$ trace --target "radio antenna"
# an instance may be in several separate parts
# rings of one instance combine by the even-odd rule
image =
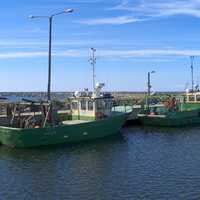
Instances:
[[[191,66],[191,82],[192,88],[192,92],[194,92],[194,56],[190,56]]]
[[[89,49],[91,50],[90,59],[89,60],[92,66],[93,72],[93,91],[95,91],[95,83],[96,85],[95,76],[96,78],[95,71],[96,57],[95,52],[96,54],[96,49],[94,48]]]

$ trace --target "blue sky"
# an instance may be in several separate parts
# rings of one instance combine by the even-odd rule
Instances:
[[[170,91],[184,90],[190,82],[190,61],[189,56],[195,55],[195,84],[200,81],[200,31],[200,0],[88,0],[37,0],[31,1],[19,0],[8,0],[1,2],[1,7],[0,20],[1,24],[0,35],[0,70],[1,74],[0,83],[0,91],[46,91],[47,79],[48,24],[46,19],[34,20],[27,19],[29,15],[48,15],[52,13],[61,11],[66,8],[73,8],[76,12],[59,16],[54,19],[53,42],[52,85],[53,91],[70,91],[79,90],[92,87],[92,68],[88,62],[89,50],[90,47],[95,47],[97,51],[96,80],[100,82],[105,82],[106,86],[105,90],[120,91],[142,91],[146,90],[146,77],[148,71],[155,70],[157,73],[152,75],[153,91]]]

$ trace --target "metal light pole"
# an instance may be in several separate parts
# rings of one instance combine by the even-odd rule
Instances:
[[[95,55],[96,49],[95,48],[91,48],[90,62],[92,66],[93,70],[93,91],[95,91],[95,83],[96,85],[95,76],[95,69],[96,59]]]
[[[50,15],[51,16],[36,16],[30,15],[29,18],[32,19],[37,19],[44,18],[48,19],[49,23],[49,40],[48,57],[48,80],[47,95],[48,101],[51,101],[51,68],[52,52],[52,22],[54,17],[58,15],[69,13],[71,13],[75,10],[71,9],[65,9],[64,11]]]

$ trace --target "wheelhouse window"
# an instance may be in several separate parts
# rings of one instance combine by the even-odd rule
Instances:
[[[101,99],[97,100],[97,109],[100,110],[104,109],[104,104],[106,103],[102,100]]]
[[[88,101],[88,110],[91,111],[93,110],[93,101]]]
[[[194,95],[190,95],[189,97],[189,101],[195,101],[195,96]]]
[[[72,102],[72,108],[73,110],[77,110],[78,108],[78,103],[76,102]]]
[[[83,100],[81,102],[81,110],[86,110],[86,102],[87,101]]]
[[[200,95],[196,95],[196,101],[200,101]]]
[[[105,101],[105,109],[111,109],[112,107],[112,102],[108,101]]]

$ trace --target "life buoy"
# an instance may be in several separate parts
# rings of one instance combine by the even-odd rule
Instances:
[[[99,119],[104,117],[104,114],[101,112],[96,112],[96,118],[100,118]]]
[[[150,115],[155,115],[155,112],[150,112]]]

